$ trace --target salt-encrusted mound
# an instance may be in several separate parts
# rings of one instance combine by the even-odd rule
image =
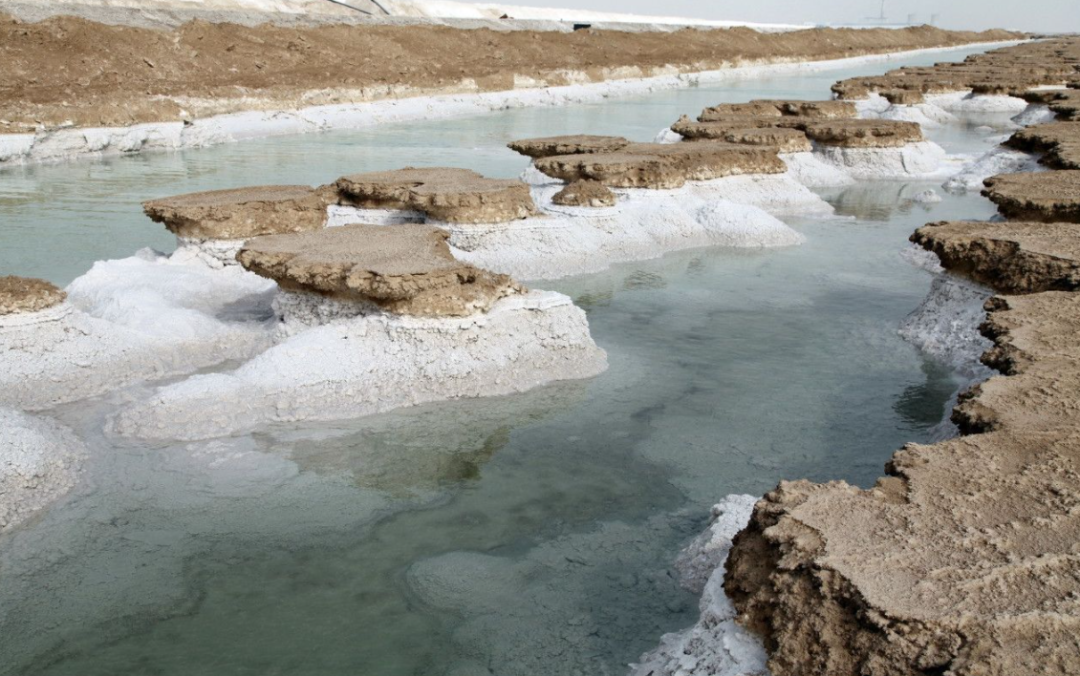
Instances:
[[[712,140],[738,144],[772,146],[777,148],[781,152],[805,152],[811,150],[812,146],[804,133],[794,125],[784,126],[784,118],[731,118],[719,121],[707,122],[693,122],[684,116],[670,127],[673,133],[687,140]]]
[[[591,207],[597,208],[614,206],[616,202],[616,196],[609,188],[596,181],[583,180],[570,183],[552,197],[552,203],[561,206],[568,206]]]
[[[462,316],[489,309],[497,300],[522,290],[509,277],[473,267],[455,259],[446,241],[449,236],[445,231],[422,224],[404,224],[390,227],[357,224],[325,229],[319,232],[261,237],[248,241],[236,258],[244,268],[275,281],[283,290],[310,293],[358,303],[394,313],[429,316]]]
[[[685,187],[691,194],[705,201],[724,200],[739,204],[757,207],[773,215],[827,216],[835,213],[833,207],[805,185],[797,181],[790,173],[782,174],[734,176],[716,180],[690,183]]]
[[[613,263],[654,258],[674,250],[710,246],[751,247],[786,246],[803,243],[804,237],[760,208],[717,199],[711,182],[689,184],[678,190],[621,190],[617,206],[605,209],[546,206],[546,216],[505,225],[499,224],[489,226],[442,224],[451,233],[450,243],[457,258],[482,268],[509,274],[518,279],[550,279],[601,271]]]
[[[606,355],[591,340],[585,314],[561,294],[534,291],[501,299],[486,313],[463,318],[425,318],[376,313],[339,321],[298,333],[232,372],[197,376],[161,389],[146,402],[122,412],[110,426],[118,434],[151,438],[194,439],[233,434],[272,422],[345,419],[443,399],[502,395],[524,391],[553,381],[592,377],[606,369]]]
[[[1028,103],[1022,99],[1004,95],[986,95],[968,92],[955,92],[942,94],[929,94],[926,101],[951,113],[962,115],[968,114],[991,113],[1020,114],[1027,108]]]
[[[680,187],[690,180],[708,180],[733,175],[783,173],[787,168],[778,157],[776,148],[722,143],[681,143],[677,144],[633,144],[613,153],[556,156],[537,159],[534,166],[545,175],[567,182],[585,179],[598,181],[610,187],[663,189]]]
[[[604,153],[616,151],[630,144],[629,140],[621,137],[590,135],[571,135],[517,140],[508,144],[509,148],[521,154],[534,159],[560,155]]]
[[[44,280],[11,276],[0,277],[0,316],[17,314],[38,312],[55,306],[63,302],[66,297],[65,293],[54,285]]]
[[[708,529],[680,554],[677,564],[685,587],[702,595],[699,605],[701,614],[697,624],[684,631],[663,636],[659,647],[641,657],[639,663],[631,667],[631,676],[684,676],[690,674],[721,676],[743,676],[766,673],[766,653],[759,639],[735,622],[735,610],[723,589],[724,565],[734,537],[750,518],[756,498],[746,495],[731,495],[712,508],[713,521]]]
[[[841,187],[854,184],[856,179],[839,167],[822,159],[812,152],[802,152],[800,153],[784,154],[780,156],[788,168],[788,175],[801,184],[809,188]]]
[[[813,121],[804,126],[805,133],[813,141],[830,147],[853,148],[895,148],[924,141],[922,131],[918,124],[911,122],[880,120],[851,119],[845,120]]]
[[[163,223],[169,231],[186,240],[241,240],[259,235],[311,231],[323,227],[328,200],[324,192],[305,186],[260,186],[189,194],[148,201],[143,204],[144,211],[154,222]]]
[[[31,416],[16,410],[0,407],[0,532],[16,527],[67,493],[76,483],[79,465],[86,452],[86,448],[70,429],[50,419]]]
[[[451,168],[406,168],[400,170],[351,175],[339,179],[335,184],[346,204],[367,208],[422,211],[435,220],[457,223],[482,223],[505,222],[527,217],[537,213],[527,185],[520,181],[487,178],[470,170]]]
[[[986,179],[992,176],[1004,173],[1023,172],[1033,172],[1041,169],[1038,163],[1038,159],[1027,153],[1003,147],[996,147],[965,165],[958,175],[949,178],[942,187],[951,192],[962,192],[976,190],[981,190]]]
[[[1011,118],[1012,122],[1022,127],[1026,127],[1045,124],[1054,122],[1057,117],[1049,108],[1046,104],[1029,104],[1027,108],[1017,115]]]
[[[134,258],[96,263],[90,271],[67,287],[68,302],[37,312],[0,316],[0,403],[34,411],[104,393],[135,382],[185,374],[226,360],[247,358],[269,345],[271,334],[268,324],[274,284],[235,267],[215,272],[199,262],[145,253]]]
[[[1015,293],[1029,293],[1050,290],[1080,290],[1080,224],[1063,223],[981,222],[943,222],[919,228],[912,236],[911,241],[936,254],[945,267],[1002,292]]]
[[[947,155],[943,148],[932,142],[926,141],[897,147],[859,147],[819,146],[814,153],[817,158],[837,168],[857,180],[884,180],[910,178],[943,178],[948,174]]]
[[[1080,224],[1080,170],[1060,170],[1047,172],[1003,174],[986,179],[983,194],[996,204],[1000,212],[1008,218],[1053,222],[1065,221]]]

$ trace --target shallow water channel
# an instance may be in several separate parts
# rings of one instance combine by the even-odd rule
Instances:
[[[991,217],[993,208],[978,195],[950,196],[937,205],[914,204],[910,197],[934,184],[879,183],[825,193],[842,217],[790,222],[808,237],[805,246],[771,251],[698,250],[616,267],[607,273],[536,285],[568,293],[588,312],[593,337],[609,354],[611,369],[595,380],[554,385],[521,396],[444,403],[351,422],[266,428],[253,435],[202,443],[148,446],[103,438],[102,420],[121,403],[147,394],[138,388],[54,412],[87,439],[93,453],[77,491],[31,525],[0,539],[0,674],[89,676],[454,675],[619,674],[664,634],[694,623],[697,599],[679,589],[671,565],[677,551],[706,526],[709,505],[730,492],[762,493],[784,478],[841,479],[868,486],[901,443],[929,439],[959,381],[898,337],[897,326],[928,292],[930,277],[899,256],[912,229],[930,220]],[[138,201],[152,196],[260,183],[321,183],[352,172],[411,165],[457,165],[495,176],[514,176],[526,163],[502,146],[513,138],[576,132],[609,133],[645,141],[678,116],[717,102],[766,97],[823,98],[835,79],[894,68],[898,63],[684,90],[590,106],[510,111],[473,118],[268,140],[188,152],[29,168],[0,173],[0,270],[68,282],[96,259],[129,255],[140,246],[170,247],[168,234],[141,216]],[[952,151],[979,152],[990,147],[985,135],[955,126],[935,138]],[[905,60],[904,64],[963,58],[955,51]]]

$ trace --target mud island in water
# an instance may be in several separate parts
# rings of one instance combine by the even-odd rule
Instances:
[[[667,118],[655,139],[597,127],[508,138],[482,150],[517,159],[519,175],[356,156],[355,168],[311,181],[279,171],[267,186],[246,177],[197,190],[176,170],[151,184],[140,226],[175,234],[176,250],[98,261],[66,287],[0,270],[0,553],[0,659],[26,675],[141,665],[199,671],[204,655],[171,651],[214,634],[234,643],[225,662],[239,674],[273,666],[297,673],[411,664],[393,673],[625,673],[637,676],[1071,676],[1080,670],[1080,38],[1028,41],[948,61],[847,78],[814,98],[719,99]],[[22,2],[0,24],[0,182],[14,179],[14,164],[127,154],[411,119],[581,100],[556,88],[590,87],[679,75],[657,89],[688,84],[703,72],[1022,39],[1004,31],[969,33],[928,28],[615,30],[330,20],[116,25],[81,16],[38,16]],[[781,295],[734,313],[710,304],[821,253],[819,239],[864,227],[836,194],[897,190],[897,213],[949,215],[920,221],[903,256],[933,276],[929,295],[908,319],[872,314],[905,292],[841,270],[831,291],[857,320],[851,327],[929,372],[951,367],[949,414],[898,431],[918,437],[889,458],[882,477],[861,487],[829,454],[749,452],[719,433],[681,436],[673,448],[661,431],[728,415],[735,426],[762,402],[738,402],[772,352],[803,354],[800,309],[821,299]],[[807,449],[835,423],[816,410],[746,431],[751,443],[787,426]],[[825,399],[821,372],[767,375],[768,397]],[[710,495],[740,455],[776,489]],[[664,372],[689,373],[670,397],[620,418],[623,401],[665,386]],[[776,313],[790,314],[790,343],[758,350],[776,336],[735,333]],[[274,640],[256,645],[229,628],[235,608]],[[743,278],[721,292],[706,260],[715,253]],[[632,455],[636,436],[661,440],[664,462]],[[836,356],[826,369],[870,370],[878,357]],[[956,153],[945,140],[976,135],[989,138],[979,153]],[[695,373],[732,352],[738,359],[705,380]],[[717,502],[703,533],[696,515],[702,499]],[[910,393],[896,394],[939,407],[949,396]],[[874,476],[890,448],[865,450]],[[528,463],[571,449],[541,472]],[[530,453],[498,452],[536,436]],[[804,284],[835,274],[818,263]],[[683,266],[671,290],[664,266]],[[146,616],[136,632],[123,619]]]

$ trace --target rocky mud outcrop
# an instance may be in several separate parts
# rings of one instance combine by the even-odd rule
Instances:
[[[934,253],[947,269],[1004,293],[1032,293],[1049,290],[1080,290],[1080,224],[1065,223],[983,222],[944,222],[921,227],[911,236],[911,241]]]
[[[889,148],[902,147],[908,144],[920,142],[924,140],[920,126],[912,122],[880,120],[831,120],[808,122],[804,128],[806,135],[812,140],[823,145],[846,148]]]
[[[551,198],[553,203],[560,206],[570,206],[598,208],[615,206],[617,198],[611,190],[598,181],[581,180],[570,183]]]
[[[986,179],[983,194],[996,204],[1000,212],[1008,218],[1034,220],[1048,222],[1065,222],[1080,223],[1080,170],[1063,170],[1048,172],[1007,174],[999,175]]]
[[[688,181],[705,181],[724,177],[751,174],[777,174],[786,172],[786,167],[777,155],[776,148],[724,143],[682,143],[678,144],[631,144],[615,152],[583,155],[568,155],[540,158],[534,162],[535,168],[545,175],[567,182],[582,180],[593,180],[610,187],[631,188],[667,189],[683,187]]]
[[[430,219],[450,223],[500,223],[533,216],[536,210],[527,185],[519,181],[488,178],[469,170],[453,168],[406,168],[399,170],[351,175],[340,179],[334,184],[341,195],[343,203],[365,209],[413,210],[426,214]]]
[[[1030,153],[1043,153],[1042,163],[1052,168],[1061,169],[1080,169],[1080,121],[1056,121],[1050,123],[1034,125],[1016,132],[1004,145]]]
[[[308,186],[259,186],[188,194],[146,201],[143,206],[145,214],[153,221],[162,224],[179,238],[193,240],[240,240],[262,235],[310,231],[322,228],[326,216],[327,198],[323,193]]]
[[[534,159],[562,155],[603,153],[614,152],[630,145],[630,141],[622,137],[591,135],[560,136],[517,140],[508,144],[509,148],[521,154]]]
[[[42,311],[60,304],[66,299],[66,293],[54,285],[44,280],[11,276],[0,277],[0,317],[21,313],[30,313]]]
[[[312,294],[398,314],[418,316],[463,316],[489,310],[500,298],[524,291],[507,276],[491,273],[456,260],[447,245],[448,233],[424,224],[406,224],[389,227],[357,224],[322,230],[316,233],[259,237],[245,243],[237,258],[246,269],[273,280],[285,291]]]

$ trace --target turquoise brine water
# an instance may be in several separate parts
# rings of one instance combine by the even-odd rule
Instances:
[[[709,505],[731,492],[761,494],[783,479],[843,480],[869,486],[901,443],[928,439],[957,383],[952,374],[897,337],[897,326],[928,292],[929,278],[898,255],[912,230],[930,220],[991,217],[993,208],[979,196],[946,196],[941,204],[917,205],[909,198],[934,184],[881,183],[826,193],[841,218],[790,221],[809,240],[803,246],[771,251],[696,250],[616,267],[606,273],[538,285],[568,293],[587,311],[593,336],[609,353],[611,369],[591,381],[559,384],[514,397],[451,402],[336,424],[274,426],[251,435],[202,443],[149,445],[104,438],[101,424],[118,405],[148,393],[138,388],[54,412],[91,446],[82,481],[73,494],[33,523],[0,539],[0,673],[34,676],[247,676],[619,674],[664,634],[694,623],[697,599],[679,589],[671,564],[678,550],[705,527]],[[880,67],[757,81],[563,109],[524,110],[404,127],[277,139],[190,152],[27,169],[2,174],[2,266],[65,282],[98,257],[127,255],[140,246],[169,247],[169,239],[139,213],[139,199],[177,192],[273,182],[320,183],[346,173],[415,164],[467,166],[494,176],[514,176],[525,164],[502,145],[515,137],[576,132],[615,133],[646,140],[677,116],[719,101],[771,97],[823,98],[835,78],[884,70]],[[954,127],[940,137],[955,148],[974,150],[986,144],[974,131]]]

